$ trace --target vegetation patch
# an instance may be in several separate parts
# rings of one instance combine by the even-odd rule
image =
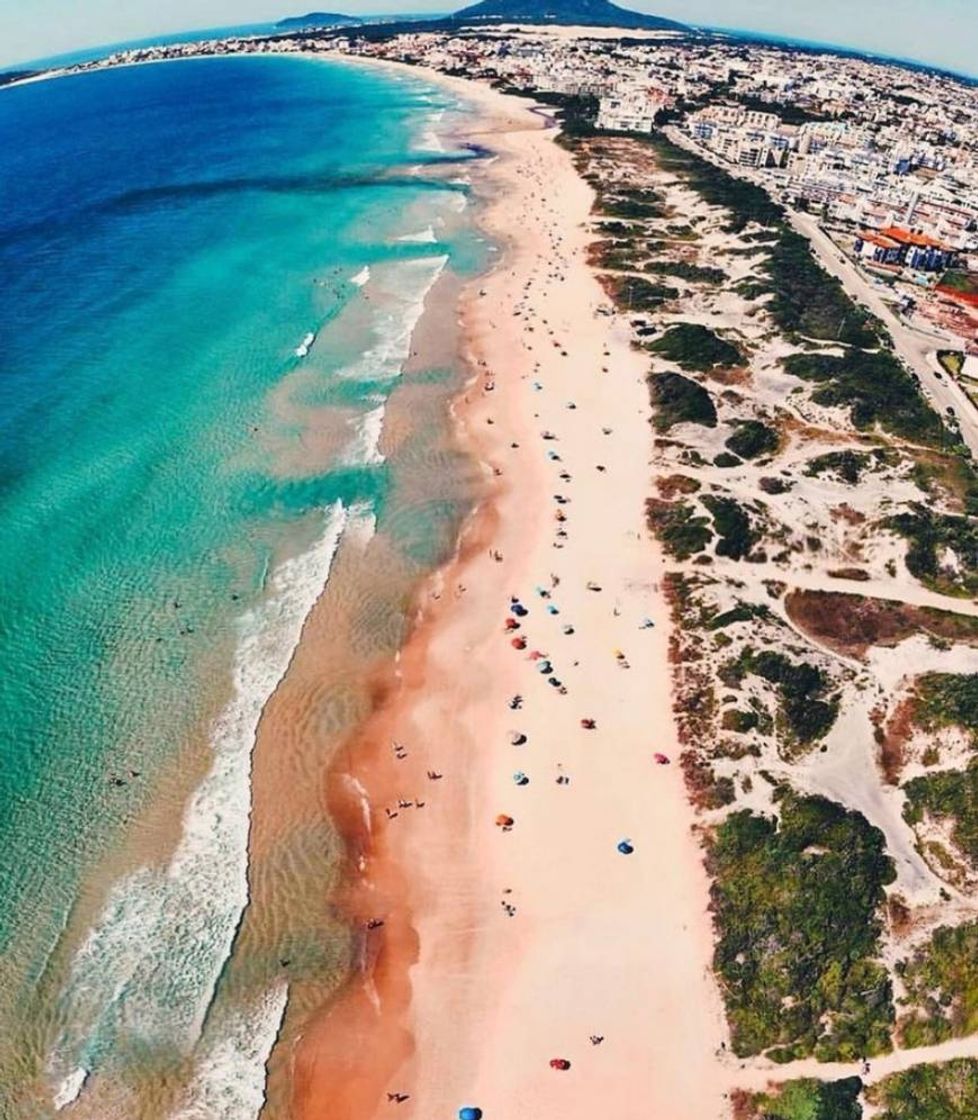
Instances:
[[[694,805],[700,810],[714,810],[722,808],[734,802],[736,793],[733,780],[727,776],[717,777],[713,768],[694,751],[685,751],[680,758],[687,790]]]
[[[806,238],[783,225],[780,239],[770,247],[770,258],[766,268],[772,282],[773,298],[768,308],[778,324],[787,334],[826,341],[837,341],[856,348],[871,348],[878,344],[878,323],[869,313],[857,307],[846,293],[840,281],[828,274],[817,261]]]
[[[697,283],[717,285],[721,284],[727,279],[727,275],[720,269],[713,267],[702,266],[684,261],[647,261],[645,267],[648,271],[671,276],[693,283]]]
[[[907,511],[890,518],[885,523],[886,527],[907,539],[908,545],[905,561],[909,572],[931,589],[946,594],[978,594],[978,522],[971,518],[939,513],[921,504],[915,504]]]
[[[657,311],[666,303],[677,298],[681,294],[676,288],[660,283],[656,283],[641,277],[605,274],[600,278],[603,286],[619,308],[629,313],[644,312],[649,313]]]
[[[651,400],[656,409],[653,422],[657,431],[663,432],[680,423],[693,423],[712,428],[717,426],[717,412],[709,392],[696,382],[675,372],[650,374],[649,383]]]
[[[647,502],[647,515],[649,527],[661,542],[664,549],[673,559],[681,561],[703,551],[714,537],[707,518],[697,514],[694,506],[688,503],[664,501],[650,498]]]
[[[713,516],[714,528],[720,538],[716,547],[716,555],[739,561],[749,554],[759,536],[752,527],[750,516],[742,506],[733,499],[711,495],[702,497],[703,503]]]
[[[739,1101],[738,1120],[861,1120],[862,1110],[859,1100],[863,1082],[856,1076],[838,1081],[828,1082],[812,1079],[804,1079],[788,1082],[764,1093],[748,1094]]]
[[[973,742],[978,746],[978,675],[928,673],[919,678],[916,685],[915,721],[925,730],[932,731],[948,727],[958,727],[971,733]]]
[[[930,818],[950,826],[950,835],[955,845],[968,860],[973,870],[978,870],[978,764],[973,763],[964,771],[947,771],[924,775],[911,780],[903,788],[906,798],[903,817],[912,827],[920,825],[925,819]],[[954,870],[950,864],[947,870]]]
[[[834,474],[847,483],[854,485],[858,483],[864,471],[885,460],[886,452],[880,450],[869,453],[862,453],[848,450],[837,452],[830,452],[816,457],[809,461],[805,469],[805,474],[810,477],[818,477],[828,473]]]
[[[973,1120],[978,1114],[978,1061],[971,1059],[959,1059],[948,1063],[920,1065],[892,1075],[865,1089],[866,1100],[877,1107],[876,1120]]]
[[[756,729],[760,721],[758,713],[752,710],[748,711],[733,709],[728,709],[722,714],[721,725],[724,730],[744,734]]]
[[[783,210],[772,201],[763,188],[735,177],[704,159],[673,143],[660,133],[654,133],[649,141],[656,154],[659,166],[680,176],[711,205],[723,207],[730,211],[731,217],[727,227],[730,232],[739,233],[755,222],[766,226],[780,224],[783,218]]]
[[[901,1019],[899,1026],[901,1044],[909,1048],[940,1043],[950,1038],[967,1036],[978,1032],[978,922],[972,922],[956,927],[939,927],[926,944],[919,947],[911,957],[896,967],[906,989],[905,1005],[911,1009]]]
[[[858,595],[824,591],[794,590],[783,600],[788,618],[804,634],[844,655],[862,657],[870,646],[891,647],[908,638],[921,633],[942,641],[954,641],[971,644],[978,644],[978,618]]]
[[[937,353],[938,360],[944,370],[955,377],[961,374],[964,364],[964,355],[962,351],[942,350]]]
[[[681,474],[675,474],[657,479],[656,487],[661,497],[665,499],[670,499],[678,495],[686,495],[695,494],[701,489],[702,485],[697,479]]]
[[[771,618],[771,610],[764,604],[740,602],[733,608],[715,615],[709,622],[709,630],[720,630],[741,621],[751,621],[757,619],[767,620]]]
[[[829,695],[831,680],[821,669],[806,662],[794,662],[784,655],[770,650],[758,652],[747,646],[737,660],[724,667],[724,681],[731,685],[737,685],[748,675],[753,674],[774,685],[778,693],[780,705],[780,724],[787,737],[803,747],[824,737],[831,729],[837,716],[838,702],[837,697]]]
[[[770,257],[762,267],[768,275],[773,298],[768,306],[777,323],[786,333],[827,341],[838,341],[857,348],[874,347],[878,340],[878,326],[873,317],[855,305],[838,280],[831,276],[818,264],[806,239],[789,227],[782,208],[771,200],[763,188],[735,177],[704,158],[690,153],[657,134],[650,141],[661,166],[678,174],[710,204],[726,208],[732,214],[727,227],[730,232],[741,233],[754,223],[769,228],[763,232],[777,235],[766,246]]]
[[[784,360],[784,368],[790,375],[820,384],[812,396],[814,403],[828,407],[848,407],[853,425],[860,430],[872,430],[876,425],[893,435],[921,444],[944,447],[956,442],[938,415],[923,398],[915,380],[893,356],[887,352],[865,353],[854,351],[842,357],[823,354],[794,354]]]
[[[737,428],[733,435],[726,441],[725,446],[734,454],[744,459],[751,459],[775,453],[779,445],[778,431],[757,420],[739,421]]]
[[[654,342],[647,344],[647,348],[686,369],[705,372],[717,367],[740,365],[745,360],[738,348],[725,340],[706,327],[698,324],[681,323],[672,327]]]
[[[711,894],[718,938],[714,963],[723,983],[734,1052],[742,1057],[769,1051],[770,1058],[786,1061],[814,1054],[819,1060],[851,1060],[889,1050],[893,1011],[888,973],[878,962],[883,887],[895,878],[892,862],[885,854],[883,834],[858,813],[820,797],[803,797],[782,789],[778,820],[745,811],[733,813],[719,826],[707,860],[714,882]]]

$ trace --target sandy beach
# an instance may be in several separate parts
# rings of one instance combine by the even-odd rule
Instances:
[[[484,465],[487,494],[463,532],[456,560],[422,590],[415,629],[390,680],[378,683],[384,699],[330,777],[329,806],[351,844],[351,871],[342,909],[363,927],[362,967],[338,1000],[310,1022],[294,1052],[294,1113],[306,1120],[362,1120],[376,1116],[454,1117],[463,1105],[478,1106],[486,1117],[586,1117],[605,1109],[623,1120],[667,1114],[675,1120],[707,1120],[727,1113],[719,1050],[726,1033],[712,976],[708,886],[683,785],[671,712],[667,607],[661,595],[662,559],[644,524],[644,504],[652,489],[645,364],[612,314],[585,260],[591,193],[541,117],[518,100],[460,81],[459,93],[480,103],[483,124],[466,136],[498,153],[477,181],[487,230],[504,251],[500,264],[465,295],[461,321],[473,380],[455,407],[460,439]],[[655,751],[673,760],[657,766]]]

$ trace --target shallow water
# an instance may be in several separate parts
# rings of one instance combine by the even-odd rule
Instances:
[[[409,359],[414,329],[431,288],[479,270],[484,248],[470,228],[462,154],[438,139],[463,111],[440,88],[347,65],[295,59],[198,60],[99,73],[5,90],[0,98],[0,590],[0,717],[0,1091],[3,1116],[181,1116],[255,1117],[265,1094],[265,1063],[286,1013],[290,989],[274,966],[305,939],[304,973],[291,982],[293,1018],[336,980],[347,946],[320,903],[337,855],[335,839],[311,806],[249,871],[248,847],[277,817],[253,814],[253,749],[262,709],[289,668],[303,623],[329,577],[316,626],[333,644],[333,683],[397,646],[410,581],[444,556],[468,497],[469,468],[452,449],[443,414],[455,371]],[[326,674],[291,711],[316,710],[276,763],[317,781],[328,743],[363,710],[357,680],[328,687]],[[318,903],[298,901],[315,881]]]

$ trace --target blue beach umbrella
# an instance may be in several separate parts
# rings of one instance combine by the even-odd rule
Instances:
[[[482,1120],[483,1114],[481,1108],[467,1106],[460,1109],[458,1115],[459,1120]]]
[[[634,852],[634,847],[630,841],[626,839],[622,839],[617,846],[617,850],[622,854],[629,855]]]

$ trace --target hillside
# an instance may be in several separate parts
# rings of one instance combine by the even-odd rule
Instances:
[[[349,24],[358,24],[362,22],[359,18],[337,13],[313,12],[302,16],[290,17],[279,21],[275,24],[276,28],[285,30],[294,29],[328,27]]]
[[[460,21],[495,21],[573,25],[607,26],[651,30],[686,31],[687,27],[675,21],[626,9],[606,0],[481,0],[477,3],[458,11],[453,19]]]

